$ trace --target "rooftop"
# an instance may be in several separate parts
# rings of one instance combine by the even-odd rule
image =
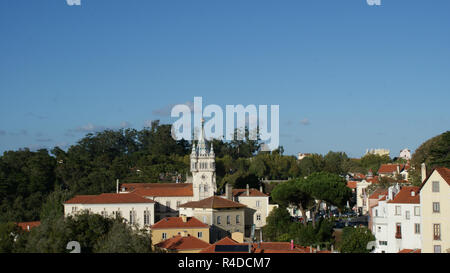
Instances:
[[[178,235],[161,242],[155,245],[157,247],[166,249],[171,250],[185,250],[198,249],[202,249],[206,248],[210,246],[210,244],[204,241],[193,236],[187,235],[189,236],[184,236]]]
[[[208,225],[203,223],[194,217],[186,217],[186,222],[183,222],[183,217],[167,217],[163,219],[154,224],[151,228],[153,229],[157,229],[178,228],[209,228],[209,226]]]
[[[184,203],[186,204],[182,204],[178,207],[193,208],[211,208],[215,209],[228,208],[240,208],[247,207],[244,205],[236,202],[217,196],[213,196],[199,201],[195,201]]]
[[[78,195],[66,201],[65,204],[102,204],[135,203],[154,203],[154,201],[132,193],[124,193],[120,194],[114,193],[105,193],[98,195]]]

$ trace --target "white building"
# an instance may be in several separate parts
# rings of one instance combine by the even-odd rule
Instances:
[[[421,249],[422,245],[421,230],[421,213],[419,191],[419,187],[414,187],[406,186],[399,189],[398,185],[389,187],[388,194],[386,197],[379,200],[378,205],[372,208],[372,231],[376,238],[376,244],[375,253],[397,253],[404,249],[409,249],[414,250]]]
[[[400,152],[399,157],[400,158],[407,160],[411,160],[411,151],[409,149],[405,148],[404,150],[403,148]]]
[[[100,214],[105,217],[123,217],[130,225],[136,225],[141,228],[150,226],[154,224],[154,208],[155,202],[132,193],[128,194],[106,193],[98,195],[79,195],[69,200],[64,203],[64,215],[66,216],[73,215],[86,210],[92,213]]]

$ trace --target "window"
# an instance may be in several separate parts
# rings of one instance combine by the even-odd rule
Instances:
[[[259,209],[260,205],[260,201],[258,201],[260,200],[256,201],[256,207],[258,207]]]
[[[120,211],[118,210],[116,213],[116,218],[120,218],[122,215]]]
[[[401,215],[401,206],[395,206],[395,215]]]
[[[103,217],[107,217],[107,213],[104,209],[101,213],[101,214]]]
[[[166,212],[170,211],[170,205],[171,205],[170,201],[166,201]]]
[[[135,220],[134,213],[135,215],[134,211],[130,211],[129,214],[129,220],[130,224],[134,224],[135,222]]]
[[[381,226],[378,226],[378,232],[381,232]]]
[[[415,225],[415,234],[420,234],[420,225],[421,224],[417,223]]]
[[[375,209],[375,216],[378,217],[378,211],[379,210]]]
[[[416,216],[420,216],[420,206],[415,206],[414,209],[414,215]]]
[[[386,246],[387,245],[387,241],[379,241],[379,245],[382,246],[380,245]]]
[[[401,223],[396,223],[396,231],[395,238],[400,239],[402,238],[401,229]]]
[[[410,218],[410,211],[405,211],[405,219],[409,220]]]
[[[433,202],[433,213],[439,213],[440,211],[440,203],[438,202]]]
[[[162,234],[162,238],[163,240],[167,239],[167,233],[163,232]]]
[[[196,237],[201,238],[202,238],[202,232],[198,232],[198,236]]]
[[[240,222],[240,215],[236,215],[236,224],[239,224]]]
[[[441,253],[441,246],[439,245],[434,245],[434,253]]]
[[[182,202],[178,201],[176,203],[177,210],[178,209],[181,203]]]
[[[221,222],[221,216],[217,216],[217,224],[219,224],[220,226]]]
[[[259,221],[261,221],[261,215],[259,214],[256,215],[256,220]]]
[[[432,192],[439,192],[439,181],[433,181],[432,184]]]
[[[144,213],[144,225],[149,225],[150,223],[150,212],[147,210],[145,210]]]
[[[434,240],[441,240],[440,224],[433,224],[434,238]]]
[[[228,215],[227,218],[227,225],[230,225],[231,223],[231,216]]]

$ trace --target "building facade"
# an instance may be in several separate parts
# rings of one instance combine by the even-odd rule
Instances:
[[[427,179],[425,176],[426,171],[422,171],[424,180],[420,189],[420,200],[422,215],[422,227],[423,231],[422,240],[422,253],[450,253],[450,168],[435,168]],[[424,169],[425,165],[422,165],[422,169]]]

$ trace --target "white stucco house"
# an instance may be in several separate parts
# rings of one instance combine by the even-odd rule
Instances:
[[[378,201],[378,205],[372,207],[372,231],[376,238],[376,244],[375,253],[397,253],[405,249],[418,250],[422,248],[421,227],[421,212],[419,192],[419,187],[405,186],[399,189],[398,183],[396,186],[391,186],[388,191],[388,195]]]

